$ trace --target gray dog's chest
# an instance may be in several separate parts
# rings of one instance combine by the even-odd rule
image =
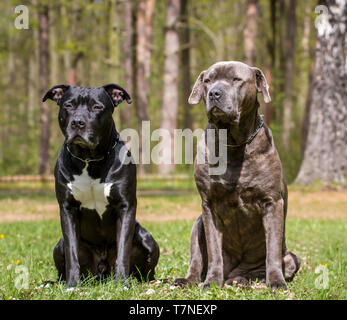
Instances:
[[[106,206],[109,204],[108,199],[112,187],[112,183],[104,183],[99,180],[101,179],[94,179],[89,175],[86,166],[83,170],[81,175],[73,175],[74,180],[67,184],[69,189],[70,189],[71,193],[75,199],[81,203],[81,208],[86,208],[91,210],[95,210],[101,218],[106,209]]]
[[[210,193],[215,212],[219,216],[224,220],[228,220],[238,217],[245,220],[257,218],[261,215],[262,211],[261,209],[262,197],[257,185],[251,181],[256,181],[256,178],[252,176],[242,177],[242,173],[238,178],[228,175],[221,176],[216,178],[211,178]]]

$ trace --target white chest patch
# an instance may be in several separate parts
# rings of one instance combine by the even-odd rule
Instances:
[[[74,180],[67,185],[71,192],[73,196],[77,201],[81,202],[81,207],[93,210],[94,209],[96,210],[100,217],[102,217],[102,215],[105,211],[108,204],[107,198],[110,194],[112,183],[101,183],[99,179],[94,179],[88,176],[87,167],[83,169],[83,170],[81,175],[74,175]]]

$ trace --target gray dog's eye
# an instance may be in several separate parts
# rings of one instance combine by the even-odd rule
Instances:
[[[204,83],[210,83],[210,79],[204,79]]]
[[[233,78],[233,81],[236,82],[242,81],[242,79],[238,78]]]

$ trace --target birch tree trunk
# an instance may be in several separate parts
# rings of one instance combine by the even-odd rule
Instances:
[[[318,180],[326,184],[333,182],[345,185],[347,166],[347,95],[346,84],[347,80],[346,49],[346,25],[347,9],[346,0],[327,0],[320,3],[325,6],[316,20],[316,24],[318,31],[316,45],[316,58],[313,76],[312,94],[310,108],[308,126],[308,133],[304,157],[296,182],[303,184],[310,184]]]
[[[159,174],[165,174],[172,173],[175,169],[173,162],[174,154],[173,150],[174,142],[173,136],[174,130],[177,126],[178,96],[179,57],[179,43],[178,24],[180,12],[180,0],[167,0],[167,9],[165,33],[165,55],[164,70],[163,93],[163,104],[162,113],[161,128],[169,131],[171,136],[171,143],[163,143],[164,149],[163,154],[166,155],[171,155],[171,159],[164,156],[165,164],[159,164]],[[173,164],[167,164],[171,162]]]
[[[42,97],[47,90],[50,82],[49,71],[49,11],[48,6],[44,5],[45,6],[41,6],[39,14],[39,74],[40,96]],[[48,103],[41,103],[40,114],[40,118],[39,163],[39,175],[45,175],[50,173],[49,158],[50,124],[51,120]]]

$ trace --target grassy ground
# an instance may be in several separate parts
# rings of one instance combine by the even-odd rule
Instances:
[[[56,201],[53,193],[28,193],[0,192],[0,299],[181,299],[185,300],[194,299],[347,299],[347,245],[346,241],[347,221],[347,192],[332,192],[315,190],[311,191],[291,188],[286,232],[288,248],[298,255],[302,260],[302,267],[299,273],[289,285],[289,291],[273,293],[260,283],[254,282],[247,288],[232,287],[220,289],[215,287],[205,291],[199,288],[175,288],[168,283],[158,282],[141,284],[133,281],[129,289],[120,284],[114,284],[111,277],[102,284],[92,278],[86,280],[78,290],[68,292],[63,284],[57,284],[48,288],[37,288],[42,282],[56,279],[56,271],[53,264],[52,251],[61,234]],[[186,274],[189,260],[189,235],[194,220],[200,213],[200,203],[198,195],[192,189],[192,193],[179,195],[174,193],[164,195],[151,192],[139,192],[138,220],[154,235],[161,249],[161,253],[156,278],[173,280]],[[320,265],[327,265],[329,283],[327,289],[317,289],[315,283],[320,274],[316,274],[315,269]],[[16,277],[20,276],[20,266],[27,268],[29,277],[28,289],[17,290],[16,285]]]

